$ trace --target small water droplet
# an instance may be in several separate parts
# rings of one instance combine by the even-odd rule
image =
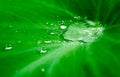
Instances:
[[[72,20],[69,21],[72,22]]]
[[[53,26],[55,24],[50,24]]]
[[[61,22],[64,23],[66,21],[62,20]]]
[[[83,45],[84,43],[85,42],[80,42],[80,45]]]
[[[50,23],[46,22],[47,25]]]
[[[53,40],[54,43],[61,43],[61,41],[59,40]]]
[[[41,42],[42,41],[37,41],[37,44],[40,44]]]
[[[11,50],[13,47],[10,45],[9,45],[5,47],[5,50]]]
[[[18,40],[18,43],[21,43],[21,40]]]
[[[18,32],[18,30],[14,31],[17,32]]]
[[[40,53],[46,53],[48,51],[46,49],[42,48],[40,49]]]
[[[14,26],[10,25],[9,24],[9,28],[12,28]]]
[[[66,29],[68,27],[64,25],[62,25],[61,24],[60,29]]]
[[[97,24],[96,23],[92,21],[88,20],[86,20],[86,24],[87,22],[88,24],[93,26]]]
[[[74,16],[74,19],[81,20],[83,18],[80,16]]]
[[[52,32],[49,34],[53,35],[56,33]]]
[[[42,70],[40,71],[45,72],[45,69],[43,68],[40,69]]]
[[[49,40],[47,40],[43,42],[47,43],[51,43],[53,42]]]

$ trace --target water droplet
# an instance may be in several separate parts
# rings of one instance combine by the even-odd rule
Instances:
[[[72,20],[69,21],[72,22]]]
[[[41,42],[42,41],[37,41],[37,44],[40,44]]]
[[[46,22],[47,25],[50,23]]]
[[[21,40],[18,40],[18,43],[21,43]]]
[[[67,31],[63,34],[63,38],[67,40],[76,41],[91,42],[92,42],[99,38],[103,33],[103,27],[102,26],[98,26],[97,27],[96,22],[89,21],[89,22],[84,23],[86,22],[84,22],[74,23],[69,26]],[[89,25],[86,25],[86,23],[89,23]],[[91,26],[92,23],[93,26]]]
[[[47,43],[51,43],[53,42],[49,40],[47,40],[43,42]]]
[[[66,21],[62,20],[61,22],[64,23]]]
[[[40,69],[42,70],[40,71],[45,72],[45,69],[43,68]]]
[[[90,25],[94,25],[92,26],[96,25],[96,23],[92,21],[88,20],[86,20],[86,24],[87,23]]]
[[[11,28],[14,26],[10,25],[8,26]]]
[[[10,45],[9,45],[5,47],[5,50],[11,50],[13,47]]]
[[[40,53],[46,53],[48,51],[45,49],[41,48],[40,51]]]
[[[18,32],[18,30],[14,31],[17,32]]]
[[[74,16],[74,19],[81,20],[83,18],[80,16]]]
[[[64,25],[62,25],[61,24],[60,29],[66,29],[68,27]]]
[[[49,34],[53,35],[56,33],[52,32]]]
[[[54,43],[61,43],[61,41],[59,40],[53,40]]]
[[[55,24],[50,24],[53,25]]]

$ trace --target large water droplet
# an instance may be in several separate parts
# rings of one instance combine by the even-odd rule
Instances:
[[[75,23],[74,23],[69,26],[67,31],[63,34],[63,38],[67,40],[76,41],[91,42],[95,41],[97,39],[103,34],[103,30],[104,30],[103,26],[100,25],[102,24],[97,24],[97,22],[93,22],[88,20],[86,22],[82,22],[82,21]]]

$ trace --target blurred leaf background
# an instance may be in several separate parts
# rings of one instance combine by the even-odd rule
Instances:
[[[120,0],[0,0],[0,77],[120,77]],[[62,21],[65,21],[65,24],[69,26],[71,23],[67,21],[71,20],[74,22],[79,22],[73,18],[76,16],[86,17],[90,20],[95,21],[99,21],[104,25],[105,29],[102,38],[99,40],[90,44],[78,45],[68,46],[67,47],[68,43],[64,43],[64,45],[61,43],[65,41],[61,36],[64,31],[59,28]],[[41,53],[41,48],[42,50],[47,53]],[[54,35],[50,35],[52,34],[51,32],[55,33]],[[6,49],[7,46],[8,48],[13,47],[10,49]],[[52,41],[52,44],[47,42]]]

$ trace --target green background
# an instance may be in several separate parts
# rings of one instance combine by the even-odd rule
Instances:
[[[0,0],[0,77],[120,77],[120,0]],[[65,40],[63,39],[62,34],[65,32],[59,28],[61,21],[65,21],[65,23],[68,27],[71,23],[68,21],[71,20],[74,22],[78,22],[80,21],[74,19],[74,15],[75,16],[87,17],[89,20],[96,21],[100,21],[104,26],[105,30],[104,30],[102,38],[97,41],[94,42],[89,44],[79,45],[68,45],[68,43],[62,44]],[[40,53],[40,48],[44,48],[47,52],[43,54],[44,53]],[[5,50],[6,45],[7,46],[12,46],[12,50]],[[53,42],[49,44],[43,42],[47,40],[48,40]],[[54,32],[56,34],[52,35],[51,36],[50,32]],[[45,69],[42,72],[41,69]],[[40,41],[41,43],[38,42]]]

